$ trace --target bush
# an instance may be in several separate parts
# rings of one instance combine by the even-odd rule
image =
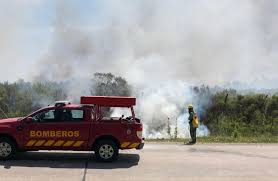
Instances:
[[[278,98],[276,94],[271,96],[263,94],[251,94],[243,95],[239,94],[234,90],[224,90],[226,91],[219,92],[211,96],[211,103],[204,111],[204,115],[206,115],[202,117],[203,122],[207,125],[212,135],[237,137],[242,136],[254,136],[269,135],[278,136]]]

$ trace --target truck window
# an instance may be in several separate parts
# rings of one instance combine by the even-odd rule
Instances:
[[[128,117],[132,116],[132,114],[130,108],[123,108],[115,107],[117,108],[113,108],[111,112],[112,112],[111,115],[111,117],[122,117],[120,116],[124,115],[124,117]]]
[[[78,121],[82,121],[84,117],[84,111],[82,110],[71,110],[72,118],[73,120]]]
[[[58,111],[59,113],[60,114],[57,114],[57,118],[55,119],[59,122],[78,122],[83,121],[84,115],[84,111],[79,109],[63,109]]]
[[[33,117],[33,121],[36,122],[47,123],[56,122],[54,123],[63,122],[79,122],[84,120],[84,112],[83,110],[75,109],[55,109],[52,110],[46,111],[39,113]]]
[[[123,118],[126,118],[131,116],[132,115],[130,109],[128,108],[119,108],[101,107],[100,112],[102,120],[110,120],[108,121],[115,120],[119,120],[123,115]]]
[[[33,117],[33,122],[53,122],[55,121],[55,117],[54,110],[50,110],[48,111],[44,111],[39,113],[34,116]]]

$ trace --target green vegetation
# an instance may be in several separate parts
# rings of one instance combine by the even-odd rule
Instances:
[[[41,82],[31,83],[21,80],[15,83],[7,83],[9,82],[0,83],[0,118],[11,117],[16,117],[25,116],[44,105],[50,104],[56,100],[61,100],[66,98],[66,94],[60,84],[53,82]]]
[[[238,138],[219,136],[208,136],[206,137],[198,137],[197,140],[198,143],[278,143],[278,136],[273,136],[267,137],[263,136],[257,137],[253,136],[249,137],[236,137]],[[146,142],[157,142],[174,143],[181,142],[186,143],[190,141],[189,137],[185,139],[179,138],[175,139],[146,139]]]
[[[198,138],[199,142],[245,142],[249,143],[262,142],[271,142],[278,143],[278,94],[239,93],[235,90],[228,90],[216,91],[207,87],[204,86],[192,88],[195,100],[194,105],[197,105],[197,112],[200,117],[201,122],[209,128],[211,136]],[[14,83],[4,82],[0,84],[0,118],[25,116],[41,107],[52,103],[57,100],[62,100],[67,99],[67,90],[64,82],[60,83],[47,81],[30,83],[21,80]],[[125,79],[121,77],[117,77],[110,73],[96,73],[91,81],[92,85],[90,91],[92,95],[109,95],[128,96],[132,93],[129,85]],[[185,141],[177,138],[177,124],[174,131],[174,135],[170,135],[170,124],[168,121],[167,128],[167,134],[174,139],[170,140],[161,139],[156,141]]]
[[[68,88],[67,86],[67,82],[53,82],[47,81],[37,82],[31,83],[20,80],[14,83],[5,82],[0,83],[0,118],[25,116],[38,109],[42,107],[53,103],[58,100],[64,100],[68,98],[67,92]],[[107,96],[111,95],[118,96],[129,96],[131,91],[129,86],[127,82],[124,78],[115,76],[110,73],[96,73],[91,80],[92,85],[90,88],[91,95]]]
[[[230,137],[234,139],[234,140],[239,139],[254,137],[259,139],[261,137],[263,140],[264,138],[277,137],[278,135],[278,95],[273,95],[257,94],[251,93],[243,95],[239,94],[234,90],[224,90],[226,91],[219,92],[211,96],[209,104],[203,111],[201,115],[201,119],[204,124],[207,125],[211,133],[211,136],[217,136]]]
[[[131,90],[129,85],[125,79],[121,77],[114,76],[113,74],[109,73],[96,73],[95,72],[94,77],[92,80],[93,85],[91,90],[90,90],[92,95],[105,96],[130,96],[131,94]]]
[[[207,126],[210,131],[210,136],[206,137],[199,137],[197,142],[206,143],[214,142],[225,143],[278,143],[278,94],[247,93],[241,94],[234,89],[218,91],[212,90],[208,87],[203,86],[201,87],[196,87],[192,88],[194,95],[194,105],[197,105],[195,110],[199,116],[202,123]],[[176,136],[170,135],[169,126],[168,127],[167,132],[172,139],[149,139],[146,141],[181,142],[188,142],[190,139],[182,139],[176,138]]]

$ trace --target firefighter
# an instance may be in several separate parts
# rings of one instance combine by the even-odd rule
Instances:
[[[189,116],[188,121],[189,119],[190,130],[191,142],[190,140],[189,144],[195,144],[196,142],[196,131],[197,127],[195,126],[193,122],[196,115],[194,112],[193,106],[191,103],[188,107]]]

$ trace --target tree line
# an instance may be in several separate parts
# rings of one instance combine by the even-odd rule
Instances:
[[[65,100],[68,98],[67,91],[65,89],[67,82],[54,82],[50,81],[34,82],[27,82],[23,80],[19,80],[19,81],[11,83],[5,82],[0,83],[0,118],[13,117],[18,117],[25,116],[38,109],[42,107],[53,103],[58,100]],[[110,73],[96,73],[90,81],[91,86],[89,91],[91,95],[106,96],[110,95],[119,96],[131,96],[131,91],[130,87],[125,79],[121,77],[115,76]]]
[[[192,87],[195,102],[192,102],[196,105],[198,105],[196,110],[199,115],[201,122],[209,128],[211,135],[239,137],[240,136],[258,136],[262,135],[269,136],[278,136],[278,94],[246,93],[243,94],[232,89],[216,91],[206,86],[202,86],[200,87]],[[63,100],[67,99],[67,93],[64,88],[64,84],[50,81],[34,82],[27,82],[20,80],[14,83],[4,82],[0,83],[0,118],[25,116],[32,112],[57,100]],[[91,95],[99,95],[103,96],[107,95],[122,96],[131,96],[131,88],[127,81],[122,77],[118,77],[110,73],[96,73],[91,80],[92,84],[92,88],[90,90]]]
[[[234,137],[245,136],[262,136],[260,135],[269,136],[278,136],[278,94],[273,94],[251,93],[246,93],[242,94],[232,89],[219,91],[212,94],[208,87],[203,87],[201,88],[195,88],[195,96],[199,96],[199,99],[206,98],[203,96],[210,97],[206,101],[204,106],[201,111],[200,118],[204,125],[208,126],[210,131],[211,135],[230,136]]]

